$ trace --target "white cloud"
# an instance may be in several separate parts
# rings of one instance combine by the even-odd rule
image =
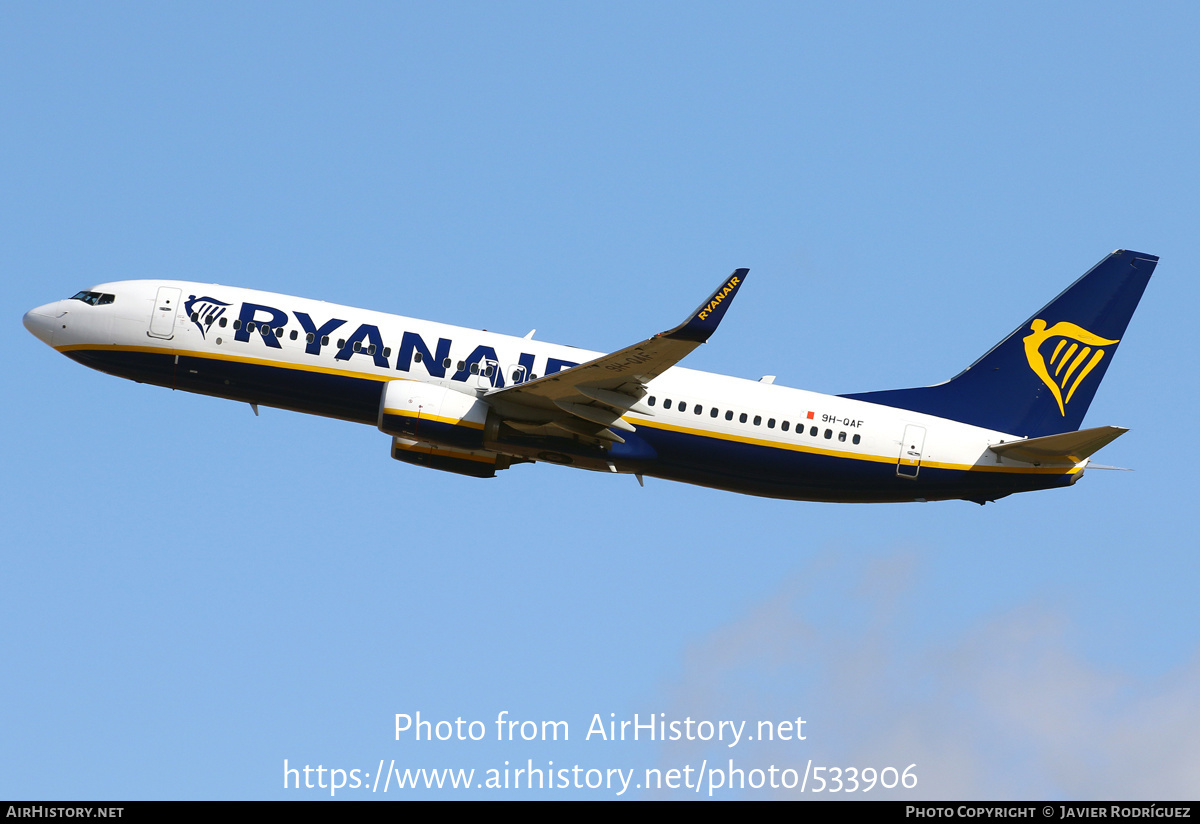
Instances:
[[[1103,670],[1071,647],[1069,619],[1060,612],[1028,603],[933,641],[914,631],[915,619],[929,618],[912,596],[913,560],[900,554],[862,568],[836,559],[786,583],[771,597],[692,647],[686,654],[681,681],[669,690],[668,718],[746,719],[748,732],[756,721],[805,717],[806,742],[744,742],[733,749],[697,741],[662,745],[660,767],[736,762],[747,768],[818,766],[903,769],[914,762],[919,782],[915,790],[884,792],[877,787],[864,798],[983,799],[1179,799],[1200,797],[1200,659],[1159,679]]]

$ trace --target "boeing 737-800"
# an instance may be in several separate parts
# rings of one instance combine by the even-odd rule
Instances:
[[[1120,249],[1108,256],[958,376],[935,386],[834,396],[679,367],[678,363],[712,335],[747,277],[747,269],[737,269],[679,326],[608,355],[521,338],[242,288],[166,280],[135,280],[102,284],[27,312],[23,323],[39,339],[85,366],[141,382],[246,402],[371,424],[390,437],[392,457],[404,462],[484,478],[518,463],[547,462],[600,471],[662,478],[755,495],[811,501],[888,502],[963,499],[983,504],[1016,492],[1068,486],[1079,480],[1093,453],[1128,430],[1112,426],[1078,430],[1159,258]]]

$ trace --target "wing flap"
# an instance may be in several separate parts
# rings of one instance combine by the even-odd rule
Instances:
[[[590,399],[597,401],[621,412],[633,411],[647,417],[654,417],[654,412],[652,408],[642,403],[641,399],[645,394],[644,390],[637,390],[637,397],[620,392],[616,392],[586,385],[579,385],[575,387],[579,393]]]

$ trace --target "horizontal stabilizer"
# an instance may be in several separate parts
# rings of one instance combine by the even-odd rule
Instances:
[[[1004,457],[1037,465],[1058,463],[1069,464],[1078,464],[1126,432],[1127,428],[1106,426],[1046,436],[989,445],[992,451]]]

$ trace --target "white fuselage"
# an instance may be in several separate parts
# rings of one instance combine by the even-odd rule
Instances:
[[[44,343],[88,365],[125,377],[206,394],[374,424],[383,385],[396,380],[419,381],[481,398],[489,391],[561,371],[603,354],[544,342],[261,291],[190,282],[141,280],[101,284],[91,291],[113,298],[100,306],[72,298],[30,310],[24,322]],[[624,460],[538,458],[539,454],[574,456],[567,442],[492,441],[487,448],[523,460],[547,459],[591,468],[663,477],[756,494],[812,500],[865,501],[988,497],[1073,482],[1086,464],[1042,468],[996,455],[988,446],[1017,436],[906,410],[675,366],[652,380],[641,406],[623,417],[652,446],[655,457]]]

